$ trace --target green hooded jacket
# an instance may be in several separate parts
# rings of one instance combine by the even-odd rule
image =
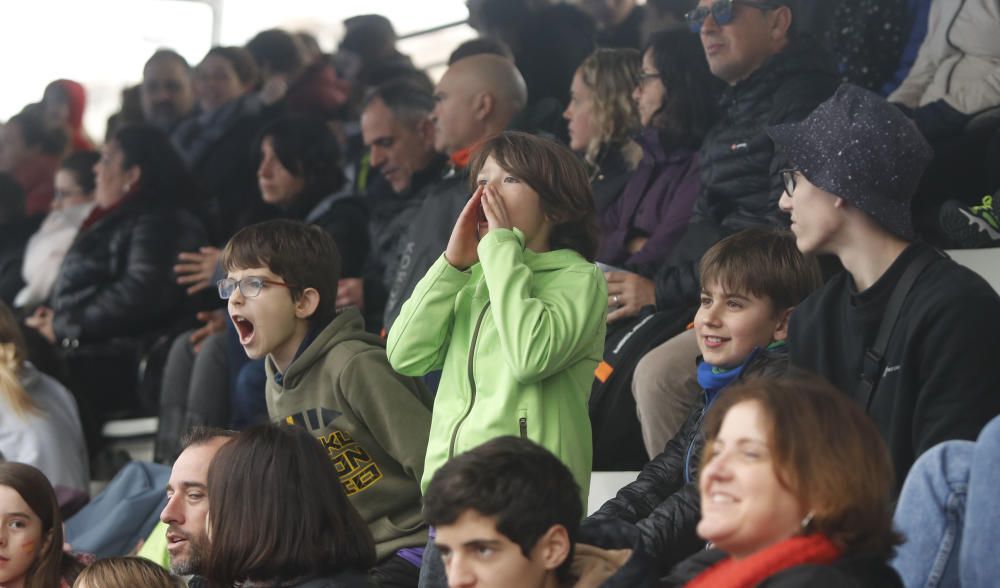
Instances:
[[[451,457],[498,436],[511,435],[525,437],[546,447],[568,466],[580,486],[584,504],[588,495],[592,457],[592,441],[588,402],[595,369],[603,354],[607,305],[606,281],[597,267],[572,250],[562,249],[538,254],[526,248],[520,230],[491,230],[477,245],[480,262],[464,272],[452,267],[442,255],[418,284],[388,335],[387,350],[390,363],[400,373],[418,376],[437,369],[444,369],[435,401],[421,488],[425,489],[436,470]]]

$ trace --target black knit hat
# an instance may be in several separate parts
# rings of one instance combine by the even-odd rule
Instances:
[[[766,130],[776,145],[812,184],[846,200],[875,219],[885,229],[908,240],[914,239],[910,205],[924,171],[933,156],[933,151],[911,120],[879,95],[850,84],[842,84],[834,96],[819,106],[802,122],[772,126]]]

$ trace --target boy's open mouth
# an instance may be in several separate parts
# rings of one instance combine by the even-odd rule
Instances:
[[[239,315],[232,315],[231,318],[238,332],[241,345],[247,345],[253,337],[255,330],[253,322]]]

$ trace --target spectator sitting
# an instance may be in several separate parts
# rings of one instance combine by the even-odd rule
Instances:
[[[916,457],[939,442],[955,439],[975,439],[984,425],[1000,412],[1000,397],[989,377],[1000,341],[1000,298],[982,278],[925,245],[914,242],[908,207],[922,172],[933,153],[914,125],[897,109],[873,93],[846,84],[804,121],[771,127],[767,131],[794,167],[781,173],[787,186],[780,205],[790,216],[799,249],[806,253],[836,255],[846,269],[798,306],[789,326],[790,363],[824,376],[871,415],[888,446],[895,470],[904,479]],[[898,320],[883,327],[883,316],[891,313],[898,308]],[[891,327],[891,337],[884,339],[881,329]],[[913,282],[904,283],[904,274],[916,276]],[[879,339],[883,348],[874,349]]]
[[[1000,45],[996,41],[1000,18],[996,5],[988,0],[974,0],[958,3],[941,0],[933,0],[930,7],[927,33],[912,68],[900,86],[888,98],[910,116],[935,150],[935,158],[925,172],[921,185],[913,201],[914,224],[918,234],[934,244],[951,245],[941,238],[937,218],[942,204],[947,199],[957,198],[969,205],[997,187],[986,183],[990,164],[983,165],[983,155],[996,129],[1000,127]]]
[[[700,34],[711,73],[729,85],[722,97],[723,112],[719,121],[708,131],[699,153],[701,189],[688,230],[656,271],[655,281],[636,274],[610,274],[609,294],[618,295],[621,307],[609,315],[610,322],[637,315],[642,308],[654,303],[658,310],[675,310],[689,305],[698,291],[697,264],[704,252],[722,237],[752,225],[784,225],[776,204],[781,194],[780,181],[772,174],[783,165],[765,131],[766,125],[802,119],[837,88],[837,76],[832,57],[815,41],[796,35],[791,0],[749,4],[726,0],[719,2],[700,0],[698,8],[687,14],[691,28]]]
[[[182,579],[171,575],[161,567],[146,559],[137,557],[116,557],[99,560],[82,570],[72,588],[132,588],[139,586],[146,588],[183,588],[187,586]]]
[[[202,206],[210,225],[213,242],[224,242],[239,228],[257,219],[254,215],[260,205],[257,187],[254,176],[255,158],[251,147],[262,124],[260,99],[251,92],[257,84],[257,68],[252,56],[244,48],[216,46],[211,49],[195,69],[193,86],[198,108],[197,114],[180,123],[171,134],[171,139],[204,193],[210,197]]]
[[[642,155],[640,148],[631,138],[639,126],[639,112],[630,94],[639,79],[640,59],[637,51],[630,49],[599,49],[589,56],[576,71],[571,87],[569,105],[562,115],[568,122],[569,147],[583,156],[590,168],[590,176],[597,212],[599,216],[618,198]]]
[[[375,546],[370,532],[338,482],[336,469],[319,443],[300,427],[263,425],[245,431],[219,450],[209,469],[207,533],[210,538],[207,558],[204,566],[206,579],[212,586],[266,586],[342,588],[369,587],[368,569],[375,563]]]
[[[88,138],[83,126],[83,118],[86,102],[86,93],[84,87],[76,81],[61,79],[50,83],[45,89],[41,104],[46,126],[53,131],[64,134],[69,138],[68,148],[72,151],[91,151],[95,148],[93,142]]]
[[[828,20],[826,35],[831,51],[836,55],[843,80],[876,92],[892,79],[903,55],[912,21],[907,12],[908,0],[843,0],[836,3]]]
[[[730,236],[710,248],[701,261],[701,303],[695,316],[693,333],[703,357],[697,368],[697,382],[703,393],[701,401],[689,408],[682,427],[643,469],[636,481],[624,487],[584,523],[584,538],[588,540],[603,531],[603,522],[609,519],[638,530],[644,549],[658,561],[661,574],[703,546],[696,536],[695,528],[699,518],[697,472],[703,446],[702,421],[707,410],[721,397],[727,395],[731,384],[753,375],[783,373],[787,366],[786,337],[789,317],[796,305],[822,284],[816,261],[799,253],[792,234],[755,227]]]
[[[963,440],[944,442],[927,451],[915,462],[902,487],[894,518],[895,525],[908,539],[899,549],[892,565],[900,574],[906,586],[925,586],[929,588],[956,586],[974,587],[991,585],[997,576],[996,563],[992,548],[998,540],[994,507],[1000,461],[1000,417],[995,417],[984,428],[975,442]]]
[[[354,278],[361,276],[368,249],[367,212],[364,201],[345,190],[346,183],[340,166],[341,156],[336,137],[322,121],[296,116],[281,116],[261,131],[260,147],[261,159],[257,174],[264,202],[278,208],[284,216],[319,226],[333,237],[345,260],[344,275]],[[198,313],[205,326],[177,336],[168,354],[160,403],[161,420],[158,433],[157,456],[162,459],[170,458],[183,431],[197,425],[245,427],[254,422],[267,422],[267,409],[264,399],[265,374],[263,360],[248,363],[239,345],[236,328],[228,324],[222,311]],[[181,252],[177,267],[178,283],[189,284],[188,293],[198,292],[224,276],[218,266],[219,250],[204,246],[197,252]],[[229,395],[218,394],[220,389],[231,391]]]
[[[391,22],[386,17],[376,14],[361,14],[343,20],[344,34],[338,46],[336,57],[337,61],[343,63],[344,59],[350,60],[353,65],[350,69],[354,70],[348,78],[357,82],[363,94],[369,88],[400,78],[409,78],[415,76],[426,76],[415,68],[410,58],[399,51],[396,46],[397,36]],[[426,80],[429,87],[431,81]]]
[[[194,113],[195,101],[192,83],[190,65],[181,55],[171,49],[159,49],[147,61],[143,70],[143,77],[140,89],[140,97],[144,121],[169,134],[184,120]]]
[[[69,586],[74,581],[82,566],[71,556],[63,551],[63,529],[62,520],[54,491],[47,479],[39,470],[29,465],[11,462],[5,463],[0,462],[0,517],[4,525],[3,536],[4,566],[0,567],[0,586],[42,586],[46,587]]]
[[[33,221],[25,217],[25,191],[13,177],[6,173],[0,172],[0,300],[7,304],[11,304],[19,291],[24,285],[21,272],[26,246],[36,225]]]
[[[595,40],[598,46],[609,48],[629,48],[638,50],[643,46],[642,33],[642,28],[646,15],[646,8],[635,0],[586,0],[580,4],[594,19],[598,25],[598,29]]]
[[[40,372],[27,359],[27,345],[14,315],[6,305],[0,303],[0,452],[6,459],[31,465],[42,471],[54,487],[85,497],[89,494],[88,456],[76,401],[67,389],[56,380]]]
[[[427,449],[422,483],[425,488],[436,470],[451,457],[490,438],[510,434],[534,440],[555,453],[571,469],[584,497],[588,493],[591,464],[591,436],[587,405],[592,374],[600,358],[604,340],[605,283],[591,260],[597,239],[594,205],[583,165],[568,149],[550,140],[516,132],[505,132],[483,144],[470,167],[476,190],[459,217],[446,249],[415,288],[388,337],[387,348],[391,365],[402,374],[419,375],[442,369],[441,387],[435,400],[433,425]],[[478,358],[474,375],[468,371],[469,360]]]
[[[364,100],[360,124],[364,145],[369,151],[369,168],[378,171],[378,177],[369,181],[364,196],[370,213],[369,230],[371,250],[365,264],[363,279],[344,277],[338,286],[337,307],[355,306],[364,314],[367,328],[376,333],[381,332],[383,314],[390,284],[388,270],[394,263],[400,240],[410,227],[412,214],[416,212],[427,195],[427,187],[439,179],[448,158],[434,150],[434,125],[429,116],[435,107],[432,92],[408,80],[397,80],[375,87]]]
[[[420,549],[426,541],[426,530],[420,514],[420,482],[430,422],[431,399],[419,381],[399,375],[389,365],[379,337],[365,332],[363,320],[356,309],[334,310],[341,261],[334,240],[319,227],[283,220],[249,226],[236,234],[222,253],[222,265],[228,276],[219,282],[219,295],[228,301],[228,312],[239,333],[239,341],[250,359],[266,359],[267,378],[266,391],[267,412],[272,421],[299,424],[320,440],[339,472],[340,482],[374,536],[379,564],[375,577],[403,583],[417,579]]]
[[[602,240],[597,256],[598,261],[615,267],[625,267],[653,276],[660,260],[669,253],[686,230],[700,187],[697,149],[717,117],[718,81],[711,74],[697,39],[686,30],[654,34],[644,53],[642,67],[633,96],[638,105],[643,131],[637,138],[643,152],[643,158],[621,195],[604,213],[601,218]]]
[[[84,220],[96,205],[94,201],[95,181],[94,168],[100,156],[96,151],[79,151],[64,158],[55,176],[55,196],[51,210],[36,232],[30,237],[25,248],[21,272],[25,284],[14,299],[13,305],[18,308],[32,308],[45,302],[51,293],[64,257],[71,246]]]
[[[291,34],[281,29],[268,29],[257,34],[246,44],[246,48],[252,55],[258,66],[262,81],[260,97],[269,108],[264,115],[270,118],[282,113],[304,115],[328,120],[338,114],[349,98],[349,84],[344,80],[339,79],[335,70],[326,61],[307,62],[300,46]]]
[[[399,244],[398,254],[389,274],[391,284],[385,308],[384,329],[389,330],[399,314],[402,303],[409,298],[415,285],[445,249],[453,226],[469,199],[466,167],[472,154],[481,143],[504,130],[518,112],[524,108],[526,97],[524,81],[512,62],[496,55],[475,55],[463,59],[450,66],[437,85],[435,94],[436,104],[431,116],[435,126],[434,143],[436,151],[450,156],[451,166],[441,178],[427,188],[427,193],[420,207],[409,220],[409,230]]]
[[[437,471],[429,484],[425,499],[425,516],[436,531],[435,543],[442,556],[449,586],[520,586],[524,588],[545,588],[559,586],[653,586],[647,559],[639,551],[608,551],[617,549],[631,550],[633,545],[616,543],[613,537],[602,538],[602,548],[577,543],[579,524],[583,511],[578,488],[570,471],[550,452],[528,440],[506,436],[491,440],[452,459]],[[446,585],[442,576],[426,585],[430,587]],[[482,558],[482,549],[490,549],[490,557]]]
[[[208,554],[207,520],[211,496],[208,490],[208,480],[210,465],[219,449],[231,441],[235,434],[229,431],[207,428],[194,428],[186,436],[183,449],[174,463],[166,489],[167,501],[160,515],[161,524],[154,529],[147,544],[165,542],[169,558],[169,568],[172,573],[181,576],[193,576],[198,579],[190,583],[191,588],[202,585],[200,577],[204,575]]]
[[[39,218],[48,212],[54,196],[54,177],[58,164],[58,157],[62,154],[65,144],[65,136],[60,133],[51,133],[46,129],[40,116],[32,111],[26,111],[13,116],[0,127],[0,172],[8,173],[20,184],[26,194],[24,207],[26,216]]]
[[[712,407],[705,421],[705,449],[699,481],[702,514],[697,528],[699,536],[712,543],[712,549],[700,552],[674,568],[664,585],[694,588],[722,586],[779,586],[903,588],[898,575],[886,562],[901,539],[893,530],[891,515],[893,477],[890,460],[876,428],[861,409],[820,378],[755,379],[733,387]]]
[[[81,345],[103,344],[115,338],[141,339],[155,332],[171,328],[181,315],[184,292],[173,283],[170,268],[177,251],[188,250],[205,239],[201,225],[183,206],[196,196],[192,180],[164,134],[150,126],[123,127],[105,147],[96,167],[95,207],[84,221],[64,259],[47,306],[39,307],[25,322],[52,344],[60,345],[72,352]],[[126,370],[119,362],[134,360],[134,346],[109,352],[118,369],[112,371],[92,358],[71,362],[72,389],[84,398],[112,405],[117,393],[126,394],[117,400],[134,400],[131,363]],[[115,376],[128,379],[122,383],[113,381]]]
[[[609,295],[619,308],[609,313],[609,322],[634,317],[646,306],[655,305],[657,311],[674,313],[681,320],[694,314],[698,291],[698,263],[708,248],[723,237],[751,226],[783,226],[787,223],[778,210],[782,182],[773,173],[785,165],[764,131],[769,123],[800,120],[834,92],[838,77],[832,57],[816,42],[797,33],[792,7],[799,4],[790,0],[748,4],[739,2],[702,0],[689,15],[690,28],[699,32],[711,73],[729,85],[723,92],[721,118],[708,132],[699,151],[701,188],[687,229],[669,255],[642,273],[609,272]],[[638,416],[647,447],[657,452],[680,428],[685,414],[700,396],[693,367],[698,350],[692,334],[683,332],[648,352],[636,365],[631,388],[638,407]]]

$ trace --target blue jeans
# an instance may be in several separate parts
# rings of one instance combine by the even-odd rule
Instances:
[[[996,417],[986,426],[975,443],[967,441],[948,441],[930,449],[916,461],[903,486],[895,516],[895,527],[905,535],[906,543],[900,547],[892,564],[900,574],[907,588],[959,587],[974,588],[993,586],[1000,572],[1000,561],[995,555],[996,547],[1000,542],[1000,503],[996,490],[1000,485],[1000,417]]]

